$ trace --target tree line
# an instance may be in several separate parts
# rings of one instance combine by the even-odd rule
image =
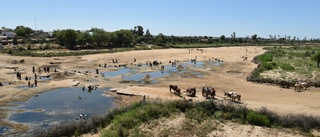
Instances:
[[[156,35],[152,35],[148,28],[145,32],[142,26],[139,25],[130,30],[122,29],[117,31],[111,32],[106,31],[100,28],[92,28],[89,30],[83,31],[71,29],[58,30],[54,30],[52,35],[48,36],[54,42],[68,49],[87,48],[106,47],[104,48],[113,47],[130,47],[139,44],[151,44],[161,46],[173,46],[177,44],[210,44],[221,45],[225,44],[238,45],[256,45],[278,43],[283,44],[292,45],[311,42],[312,43],[320,43],[320,39],[315,39],[307,40],[306,37],[301,40],[297,37],[293,37],[289,36],[282,37],[275,35],[274,36],[270,35],[270,38],[260,38],[256,33],[250,36],[242,37],[236,37],[236,32],[231,33],[230,37],[223,35],[219,37],[203,36],[170,36],[160,33]],[[42,43],[46,42],[46,37],[39,37],[39,34],[43,32],[39,31],[35,31],[28,27],[22,26],[17,26],[14,30],[18,37],[23,39],[40,38],[36,43]],[[16,39],[13,40],[17,43]]]

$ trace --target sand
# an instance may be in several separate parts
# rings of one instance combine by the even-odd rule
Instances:
[[[183,99],[171,93],[170,94],[168,84],[178,85],[184,91],[188,88],[197,87],[197,97],[190,99],[202,101],[206,99],[201,96],[201,89],[204,85],[216,88],[217,99],[224,100],[224,91],[232,91],[241,94],[242,98],[241,103],[249,108],[258,109],[265,107],[281,114],[295,114],[320,115],[320,88],[311,87],[301,92],[295,92],[294,89],[284,89],[275,85],[259,84],[246,81],[246,78],[257,65],[251,61],[254,57],[265,52],[261,47],[249,46],[251,47],[233,47],[207,48],[203,50],[203,54],[200,50],[193,49],[189,54],[189,49],[171,49],[147,50],[123,52],[108,54],[98,54],[82,56],[62,57],[22,57],[12,56],[5,54],[0,54],[0,82],[10,82],[13,84],[0,87],[0,105],[5,106],[10,102],[21,101],[25,101],[37,94],[57,88],[64,87],[84,86],[90,84],[99,84],[99,87],[105,87],[118,88],[119,92],[141,95],[145,95],[148,98],[156,98],[164,100],[179,99]],[[212,66],[205,68],[191,68],[192,70],[201,72],[207,75],[200,78],[186,78],[176,75],[160,78],[158,83],[143,85],[135,83],[121,83],[121,76],[110,78],[105,77],[100,74],[96,74],[96,68],[101,72],[119,69],[113,65],[128,65],[128,67],[135,67],[131,64],[144,64],[148,61],[159,60],[164,65],[170,65],[169,61],[179,60],[178,64],[183,61],[188,61],[195,58],[199,61],[212,61],[216,58],[223,60],[223,66]],[[31,82],[33,83],[34,77],[32,70],[33,65],[36,69],[36,74],[44,76],[52,75],[53,80],[39,81],[37,88],[21,89],[15,88],[18,86],[26,86],[28,82],[23,79],[27,76],[32,78]],[[56,68],[58,72],[43,73],[38,74],[38,67],[42,68],[49,65],[52,68]],[[17,80],[13,67],[17,67],[22,74],[22,80]],[[12,60],[20,60],[25,59],[25,63],[11,64]],[[151,68],[147,67],[145,71],[160,70],[160,66]],[[108,68],[99,67],[99,64],[103,65],[106,63]],[[89,83],[88,80],[97,79],[98,81]],[[117,59],[117,64],[112,63],[112,59]],[[6,111],[1,111],[2,118],[6,113]],[[243,56],[247,56],[248,60],[243,61]],[[189,99],[183,92],[182,96]],[[134,58],[138,61],[133,62]]]

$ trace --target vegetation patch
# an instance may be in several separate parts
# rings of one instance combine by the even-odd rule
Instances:
[[[320,47],[316,46],[300,46],[282,47],[278,47],[274,46],[276,47],[271,47],[265,48],[269,51],[265,53],[254,58],[254,62],[258,64],[258,67],[254,70],[253,70],[251,74],[247,79],[249,81],[264,83],[278,84],[279,81],[284,80],[290,83],[291,86],[293,86],[295,82],[300,80],[307,81],[310,85],[314,86],[319,87],[318,85],[320,78],[318,74],[314,73],[320,70],[318,60],[319,62],[318,55],[320,52],[315,52],[320,50]],[[260,74],[267,75],[271,72],[275,71],[280,74],[284,74],[295,73],[294,77],[290,75],[285,75],[268,77],[264,77]]]
[[[231,103],[226,103],[210,101],[196,102],[192,102],[185,100],[179,100],[181,101],[159,102],[141,102],[110,111],[107,115],[99,117],[95,117],[85,121],[58,126],[46,131],[41,130],[37,132],[35,136],[77,136],[85,133],[92,132],[96,133],[97,131],[107,127],[102,133],[102,136],[110,136],[114,137],[123,136],[150,136],[150,133],[139,128],[143,123],[147,123],[154,120],[162,118],[168,118],[171,116],[183,113],[186,118],[181,127],[183,131],[192,131],[191,134],[198,136],[205,136],[210,133],[210,131],[218,129],[216,124],[212,124],[214,120],[220,120],[218,121],[229,120],[244,124],[250,124],[260,126],[294,128],[309,134],[311,129],[315,129],[320,127],[320,117],[300,115],[287,115],[281,116],[264,108],[259,111],[254,111],[242,106]],[[161,130],[161,136],[167,136],[172,134],[169,129],[165,129]],[[177,135],[182,135],[183,133],[178,132]],[[201,132],[197,129],[202,129]]]

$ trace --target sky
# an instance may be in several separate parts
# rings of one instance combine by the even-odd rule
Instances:
[[[148,28],[152,35],[157,35],[162,32],[164,35],[185,36],[205,36],[220,37],[222,34],[229,38],[234,31],[237,37],[242,37],[251,36],[255,34],[262,38],[269,38],[269,35],[291,36],[295,36],[301,39],[305,37],[309,38],[320,38],[320,0],[1,0],[0,6],[2,13],[0,17],[0,27],[12,28],[21,25],[38,30],[51,31],[59,29],[65,29],[88,30],[93,27],[100,28],[110,32],[122,29],[132,29],[138,25],[142,26],[145,32]]]

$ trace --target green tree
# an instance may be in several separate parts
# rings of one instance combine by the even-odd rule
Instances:
[[[30,35],[30,34],[34,32],[35,31],[31,29],[31,28],[23,26],[17,26],[14,31],[16,32],[14,33],[18,34],[16,35],[22,37],[26,37]]]
[[[317,62],[317,67],[319,67],[320,61],[320,52],[318,52],[311,57],[312,60]]]
[[[85,45],[90,44],[91,46],[92,42],[92,38],[89,32],[87,31],[85,32],[79,32],[78,36],[76,42],[77,40],[77,45],[80,45],[82,47],[87,46]]]
[[[251,36],[253,41],[256,41],[257,39],[257,34],[255,34]]]
[[[155,44],[159,45],[160,46],[164,46],[165,44],[165,39],[163,34],[161,33],[159,33],[155,40]]]
[[[152,37],[151,33],[150,33],[149,29],[147,29],[145,35],[145,37]]]
[[[220,38],[221,42],[224,42],[225,40],[225,35],[221,35]]]
[[[234,31],[231,35],[232,40],[234,40],[235,42],[236,34]]]
[[[134,42],[134,38],[133,36],[132,31],[128,30],[122,30],[124,29],[117,31],[113,32],[111,40],[114,45],[123,46],[129,46]]]
[[[92,41],[95,45],[100,46],[108,45],[107,44],[109,41],[110,43],[110,34],[102,29],[94,28],[91,29],[92,33]]]
[[[151,43],[155,40],[154,39],[152,35],[149,30],[150,29],[147,29],[145,34],[144,37],[145,37],[144,42],[147,43]]]
[[[144,34],[143,27],[139,25],[137,26],[135,26],[134,29],[134,34],[138,36],[143,36]]]
[[[64,46],[69,49],[75,49],[76,47],[77,41],[76,43],[77,38],[77,34],[78,35],[76,31],[72,29],[66,29],[68,30],[64,30],[53,32],[55,33],[57,42],[62,46]]]

